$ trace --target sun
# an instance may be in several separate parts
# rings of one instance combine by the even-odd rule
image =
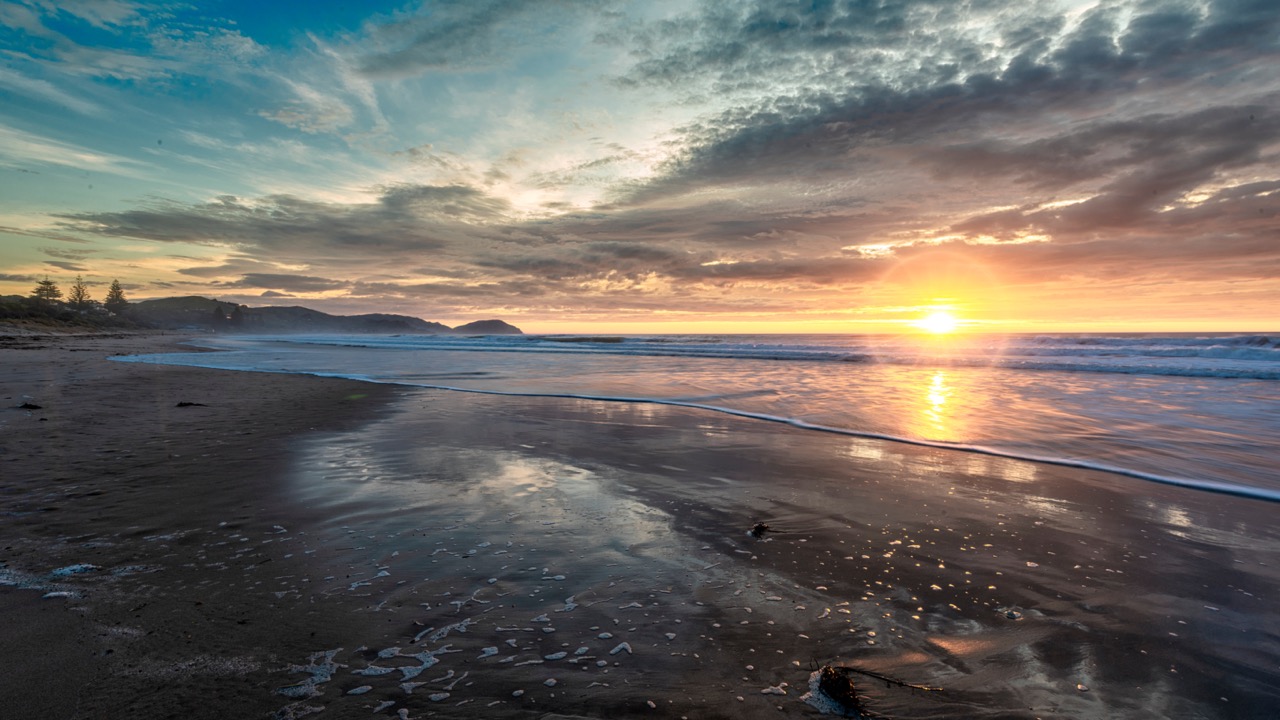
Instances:
[[[938,310],[931,313],[913,323],[916,327],[924,331],[935,334],[947,334],[956,331],[959,325],[958,319],[948,311]]]

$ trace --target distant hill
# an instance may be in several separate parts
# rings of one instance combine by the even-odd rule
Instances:
[[[452,332],[457,334],[492,335],[523,334],[521,330],[501,320],[493,319],[472,322],[452,328]]]
[[[458,333],[473,334],[523,334],[518,328],[499,320],[488,320],[471,323],[456,328],[410,316],[380,313],[348,316],[333,315],[300,306],[280,307],[252,307],[196,296],[186,296],[139,301],[130,305],[128,316],[142,323],[163,329],[209,329],[226,332],[299,333],[438,334]]]

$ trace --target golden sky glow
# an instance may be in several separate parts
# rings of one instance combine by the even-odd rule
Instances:
[[[926,332],[934,334],[948,334],[956,331],[960,325],[959,321],[951,312],[944,310],[935,310],[913,323],[917,327]]]

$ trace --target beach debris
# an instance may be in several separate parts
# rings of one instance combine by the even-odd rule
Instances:
[[[43,409],[42,406],[32,403],[28,402],[24,402],[16,407],[18,408],[16,409],[33,410]]]
[[[203,403],[192,402],[186,401],[179,401],[174,407],[206,407],[207,405]]]
[[[764,537],[766,533],[772,530],[771,526],[763,522],[756,522],[748,532],[751,537],[759,539]]]
[[[801,700],[825,713],[854,717],[875,719],[884,717],[869,710],[866,706],[865,697],[859,694],[853,679],[854,674],[860,675],[884,682],[887,687],[897,686],[925,692],[941,692],[942,688],[913,684],[873,672],[850,666],[825,665],[811,674],[809,683],[810,691]]]
[[[622,642],[608,652],[611,655],[616,655],[624,651],[628,654],[634,654],[631,645],[627,642]]]
[[[1023,618],[1023,614],[1015,605],[1010,607],[1006,607],[998,608],[997,611],[1009,620],[1020,620]]]

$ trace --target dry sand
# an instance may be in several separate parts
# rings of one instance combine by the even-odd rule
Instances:
[[[297,377],[104,362],[106,354],[143,351],[163,338],[16,340],[0,350],[0,463],[3,518],[0,611],[7,620],[0,663],[0,717],[107,717],[538,717],[548,712],[606,717],[772,718],[817,716],[801,699],[815,664],[845,663],[946,690],[923,693],[862,682],[876,711],[898,718],[1271,718],[1280,703],[1279,539],[1272,505],[1063,468],[831,435],[665,406],[483,396]],[[745,531],[761,519],[781,531],[752,539]],[[82,562],[95,568],[53,574]]]

